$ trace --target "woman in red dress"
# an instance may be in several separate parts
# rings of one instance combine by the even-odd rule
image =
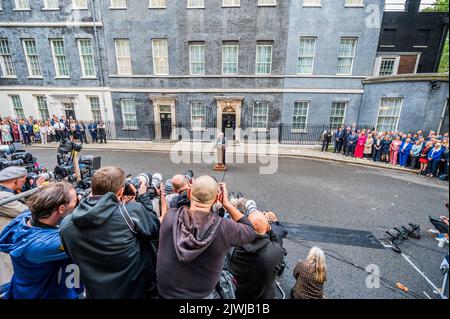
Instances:
[[[358,139],[354,155],[355,158],[363,158],[364,156],[364,151],[365,143],[367,139],[366,132],[365,130],[362,130],[358,138]]]
[[[12,128],[13,138],[14,142],[20,142],[20,137],[19,126],[17,122],[13,122],[12,124]]]
[[[432,142],[430,141],[426,143],[426,145],[422,150],[420,154],[419,160],[420,166],[420,171],[418,171],[422,174],[425,174],[427,171],[428,161],[428,154],[433,147]]]

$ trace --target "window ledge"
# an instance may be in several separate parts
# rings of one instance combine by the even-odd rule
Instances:
[[[123,129],[121,130],[126,131],[138,131],[138,128],[136,127],[123,127]]]
[[[23,11],[31,11],[31,9],[29,8],[19,9],[15,9],[14,7],[13,11],[18,11],[16,12]]]
[[[348,8],[365,8],[365,5],[346,5],[343,7]]]
[[[380,45],[381,48],[393,48],[396,46],[394,45]]]
[[[321,8],[322,7],[321,3],[320,5],[303,5],[303,7],[310,8]]]
[[[205,9],[205,6],[199,6],[197,7],[186,7],[186,9]]]
[[[428,48],[428,46],[426,45],[417,45],[413,46],[413,48]]]
[[[95,76],[84,76],[80,77],[80,79],[84,79],[88,80],[97,79],[97,77]]]
[[[265,128],[252,128],[251,131],[254,132],[262,133],[266,133],[269,131]]]
[[[152,9],[165,9],[168,7],[164,6],[150,6],[147,8]]]
[[[27,79],[43,79],[43,77],[41,76],[28,76]]]
[[[72,7],[71,10],[90,10],[86,7],[82,8],[76,8]]]
[[[3,75],[5,76],[1,76],[1,78],[8,79],[17,79],[17,76],[9,75]]]
[[[60,11],[60,8],[41,8],[41,11]]]
[[[293,129],[292,128],[291,133],[308,133],[307,129]]]
[[[315,75],[312,73],[296,73],[296,75],[300,75],[304,76],[309,75]]]
[[[112,10],[127,10],[127,7],[110,7],[107,9]]]
[[[222,8],[238,8],[241,6],[239,5],[222,5]]]
[[[276,4],[265,4],[259,5],[258,3],[258,7],[275,7],[278,5]]]

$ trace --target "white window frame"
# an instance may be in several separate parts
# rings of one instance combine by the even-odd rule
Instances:
[[[252,131],[259,132],[267,132],[268,128],[268,117],[270,105],[271,104],[267,101],[255,101],[253,102],[252,119]],[[255,106],[260,103],[265,103],[267,106],[267,108],[265,116],[266,120],[265,123],[265,127],[256,127],[254,126],[255,112]],[[260,116],[259,114],[258,116]]]
[[[190,75],[204,75],[206,71],[206,45],[204,44],[190,44],[189,47],[189,63]],[[203,62],[202,61],[198,62],[193,62],[192,57],[192,53],[191,49],[195,48],[198,47],[202,47],[203,49]],[[203,63],[203,66],[202,68],[203,72],[201,73],[194,73],[193,70],[193,63]]]
[[[308,100],[300,100],[298,101],[294,101],[292,116],[292,126],[291,133],[302,133],[307,132],[308,119],[310,106],[311,102]],[[306,112],[304,128],[294,128],[294,124],[295,110],[296,103],[305,103],[307,104],[306,108]]]
[[[43,78],[42,74],[42,70],[39,58],[39,55],[37,51],[37,44],[36,40],[31,38],[26,38],[28,39],[22,39],[22,43],[25,56],[27,65],[28,74],[28,78],[33,79],[41,79]],[[34,43],[36,50],[36,54],[33,54],[33,56],[37,56],[37,62],[39,69],[39,75],[34,75],[32,71],[32,68],[30,63],[29,54],[27,53],[26,44],[24,44],[28,41],[34,41]]]
[[[205,0],[201,0],[203,1],[203,5],[194,5],[193,6],[192,1],[196,1],[194,0],[187,0],[187,7],[188,9],[192,9],[205,8]]]
[[[85,79],[94,79],[97,77],[96,73],[96,69],[95,58],[93,50],[92,39],[88,38],[79,38],[78,40],[77,38],[78,49],[81,67],[82,73],[82,78]],[[92,75],[86,75],[86,72],[84,63],[84,59],[81,48],[81,42],[84,41],[89,41],[90,46],[91,50],[92,61],[94,74]]]
[[[378,56],[375,61],[374,74],[372,75],[376,76],[380,76],[381,68],[382,61],[385,59],[391,59],[395,60],[394,64],[393,71],[392,75],[396,75],[398,73],[398,69],[400,61],[400,56],[396,55],[384,55],[382,56]]]
[[[34,95],[36,102],[36,107],[38,111],[40,118],[44,121],[48,120],[50,117],[50,115],[47,102],[46,97],[45,95]],[[47,116],[43,116],[43,111],[45,112]],[[44,108],[40,107],[42,106],[41,101],[43,102]]]
[[[334,100],[336,101],[332,101],[332,105],[330,109],[329,119],[329,123],[330,127],[332,125],[331,118],[334,117],[338,117],[336,116],[332,116],[333,105],[336,103],[343,103],[345,104],[344,111],[342,119],[342,122],[337,125],[336,126],[336,127],[340,127],[341,125],[345,124],[346,113],[348,108],[349,102],[350,101],[342,100]]]
[[[103,120],[103,119],[100,102],[100,98],[97,96],[88,96],[89,103],[92,117],[93,121],[97,123],[98,122]],[[94,109],[93,106],[93,102],[92,104],[93,99],[96,99],[98,104],[98,109]],[[98,112],[99,117],[98,118],[96,117],[95,112]]]
[[[132,66],[131,53],[131,49],[130,40],[121,38],[122,39],[116,39],[114,40],[115,46],[116,64],[117,70],[117,74],[120,75],[132,75]],[[119,45],[121,44],[125,44],[126,42],[128,50],[128,55],[126,56],[119,56]]]
[[[29,0],[14,0],[15,6],[13,10],[14,11],[30,11],[31,9],[30,10]],[[26,6],[22,6],[18,4],[26,4]]]
[[[317,37],[313,36],[300,36],[299,46],[298,53],[297,64],[297,68],[296,72],[297,74],[301,74],[312,75],[314,72],[314,68],[315,58],[317,43]],[[312,59],[311,72],[307,73],[299,72],[299,62],[300,58],[311,58],[311,56],[300,56],[300,51],[302,40],[307,40],[309,39],[314,39],[314,53],[313,51]]]
[[[44,0],[44,5],[42,9],[44,11],[59,11],[60,9],[59,4],[59,0],[52,0],[52,2],[54,1],[55,3],[50,3],[50,1],[48,0]],[[50,4],[56,4],[56,6],[50,6]]]
[[[5,46],[7,53],[5,54],[0,54],[0,67],[2,74],[1,73],[1,78],[17,78],[16,73],[14,65],[14,63],[9,45],[9,43],[8,39],[4,38],[0,38],[1,42],[5,41]],[[7,74],[11,72],[8,71],[12,71],[12,74]],[[7,64],[9,64],[9,67],[7,67]],[[4,59],[8,60],[10,61],[4,61],[6,60]]]
[[[349,8],[361,8],[365,7],[365,5],[364,0],[345,0],[345,4],[344,7]]]
[[[88,10],[88,0],[72,0],[72,10]],[[78,2],[80,1],[84,1],[84,5],[83,7],[81,3]]]
[[[321,0],[303,0],[303,7],[322,7],[322,5]]]
[[[270,7],[273,6],[277,6],[277,0],[258,0],[258,5],[259,7],[270,6]]]
[[[394,129],[393,130],[393,131],[397,131],[402,110],[404,99],[403,97],[397,97],[384,97],[380,98],[378,111],[376,125],[375,124],[375,128],[378,132],[378,127],[380,116],[381,108],[383,100],[388,99],[401,99],[398,115],[394,117],[396,117],[396,124]],[[393,116],[381,116],[384,118],[391,118],[395,116]]]
[[[271,44],[257,44],[256,47],[255,67],[255,74],[258,75],[270,75],[272,72],[273,54],[273,45]],[[269,63],[265,62],[258,62],[258,48],[262,48],[263,47],[269,47],[270,49],[270,57],[269,72],[265,72],[265,73],[258,72],[258,64],[262,64],[265,65]]]
[[[238,75],[239,73],[239,43],[237,42],[229,42],[227,43],[222,43],[222,75]],[[224,48],[226,47],[237,47],[236,62],[233,62],[233,64],[236,64],[236,72],[234,73],[225,73],[224,70],[224,64],[225,66],[224,57]],[[232,62],[225,62],[228,64],[232,64]]]
[[[121,111],[123,123],[123,130],[138,130],[137,119],[136,103],[135,99],[131,98],[125,98],[120,100],[121,106]],[[129,112],[124,112],[124,101],[131,101],[133,102],[134,110],[134,114],[135,118],[136,126],[128,126],[127,123],[125,116],[125,114],[132,114]]]
[[[166,8],[167,7],[166,0],[161,0],[164,1],[164,5],[156,5],[151,3],[155,0],[149,0],[149,8],[156,9]]]
[[[54,39],[50,39],[50,41],[52,53],[53,62],[55,71],[55,78],[70,78],[70,73],[69,64],[67,60],[66,48],[65,47],[64,40],[61,38],[56,38]],[[61,75],[58,62],[57,61],[57,57],[56,55],[54,43],[56,41],[61,41],[63,44],[65,62],[67,70],[68,75]]]
[[[120,10],[127,9],[127,0],[110,0],[110,4],[109,9],[114,10]],[[117,3],[115,3],[115,1],[122,1],[125,3],[120,5]]]
[[[168,44],[168,40],[165,38],[154,38],[156,39],[152,39],[152,53],[153,67],[153,71],[154,75],[169,75],[170,71],[169,67],[169,61]],[[162,43],[165,43],[165,50],[164,50],[166,54],[165,56],[158,56],[158,58],[155,54],[155,43],[158,41],[162,41]],[[160,59],[164,59],[166,64],[165,66],[164,64],[164,68],[167,68],[167,72],[157,72],[157,68],[156,68],[157,64],[157,58]],[[159,70],[161,67],[158,68]]]
[[[222,3],[222,7],[240,7],[240,0],[223,0]],[[225,2],[230,2],[228,3]]]
[[[349,73],[338,73],[338,70],[336,70],[336,75],[342,75],[340,76],[347,75],[352,75],[353,73],[354,62],[356,57],[356,53],[358,44],[358,38],[356,37],[341,37],[339,41],[338,55],[338,59],[337,68],[339,67],[339,59],[345,58],[349,58],[349,56],[340,56],[339,53],[341,46],[341,44],[342,40],[347,39],[355,40],[355,44],[354,49],[352,56],[352,59],[350,71]]]
[[[17,118],[18,119],[23,119],[26,117],[24,112],[22,103],[21,102],[20,95],[16,94],[12,94],[14,95],[9,95],[10,100],[10,104],[12,111],[13,109],[14,114]],[[14,98],[17,97],[17,99],[20,105],[20,109],[18,108],[15,107]],[[17,109],[21,110],[21,114],[19,114],[17,113]],[[20,115],[23,115],[22,118]]]
[[[190,104],[190,112],[191,126],[191,130],[194,131],[202,131],[206,129],[207,114],[206,113],[206,106],[204,102],[202,101],[191,101]],[[193,109],[194,103],[197,107],[197,105],[201,105],[202,109],[202,113],[203,114],[199,115],[205,119],[198,125],[198,121],[194,121],[193,118]],[[193,124],[195,123],[196,125]]]

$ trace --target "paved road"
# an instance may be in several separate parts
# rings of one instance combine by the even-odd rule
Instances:
[[[258,205],[276,212],[281,220],[290,223],[297,223],[371,231],[378,238],[384,237],[384,229],[414,222],[422,227],[422,236],[421,240],[409,240],[401,245],[404,253],[411,257],[412,262],[436,285],[441,286],[443,277],[439,269],[443,257],[448,251],[448,246],[439,249],[437,242],[425,231],[430,227],[427,216],[433,215],[437,216],[447,214],[443,205],[449,200],[448,183],[407,173],[295,158],[280,158],[278,172],[273,175],[260,175],[257,164],[231,164],[225,178],[231,192],[241,191],[248,198],[254,199]],[[433,298],[438,298],[433,293],[429,285],[403,257],[388,249],[377,249],[313,242],[307,245],[316,245],[339,254],[355,264],[364,267],[372,263],[379,267],[381,276],[394,283],[400,282],[425,299],[424,291]],[[211,165],[201,164],[172,164],[168,154],[150,153],[120,150],[103,152],[88,152],[94,155],[102,156],[102,165],[117,165],[125,169],[128,173],[137,174],[143,171],[160,172],[165,178],[169,178],[176,172],[183,172],[188,169],[194,169],[196,176],[209,173],[221,181],[222,175],[211,170]],[[392,290],[382,286],[371,290],[366,287],[366,273],[344,262],[328,257],[328,279],[325,290],[327,298],[406,298],[396,289]],[[288,251],[288,266],[281,281],[285,291],[289,291],[293,284],[292,271],[297,261],[306,257],[308,249],[297,241],[285,240],[285,246]],[[56,162],[55,150],[32,150],[44,166],[53,167]],[[405,297],[414,298],[410,293]]]

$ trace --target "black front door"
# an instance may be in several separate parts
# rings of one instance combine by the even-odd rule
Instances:
[[[73,118],[71,119],[76,120],[75,113],[73,109],[66,109],[65,111],[66,119],[68,119]]]
[[[161,138],[164,139],[170,139],[172,129],[171,114],[172,113],[160,113],[161,134]]]
[[[228,139],[236,140],[235,139],[236,119],[236,114],[223,114],[222,127],[222,131]]]

